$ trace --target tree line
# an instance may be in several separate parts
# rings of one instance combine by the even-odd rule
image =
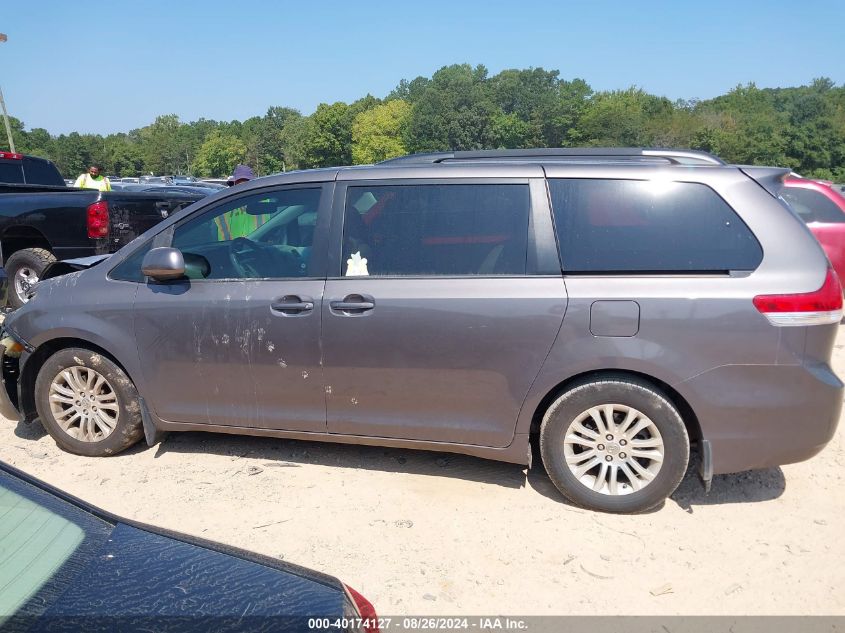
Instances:
[[[65,177],[74,177],[91,164],[99,164],[107,174],[130,176],[145,174],[189,174],[218,177],[229,175],[236,163],[250,164],[260,175],[295,169],[371,163],[412,152],[512,148],[590,146],[638,146],[685,147],[713,152],[731,163],[786,166],[809,177],[845,181],[845,88],[826,78],[815,79],[809,86],[758,89],[753,83],[738,86],[726,94],[707,100],[672,100],[635,88],[595,92],[584,79],[561,79],[559,71],[539,68],[505,70],[491,77],[485,67],[463,64],[443,67],[430,77],[403,80],[384,99],[368,95],[351,103],[321,103],[310,116],[284,106],[269,107],[265,115],[227,122],[204,119],[184,123],[174,114],[160,116],[150,125],[124,133],[53,135],[43,128],[27,129],[22,121],[11,118],[17,151],[51,158]]]

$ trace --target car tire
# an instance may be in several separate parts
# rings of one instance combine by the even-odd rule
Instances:
[[[15,310],[27,302],[26,293],[30,287],[40,279],[48,265],[56,261],[55,257],[50,251],[40,248],[27,248],[15,252],[8,258],[5,268],[9,282],[8,305]]]
[[[644,512],[658,505],[674,492],[684,476],[689,462],[689,437],[681,415],[664,393],[648,382],[627,376],[611,376],[600,379],[585,381],[572,386],[556,399],[546,411],[540,429],[540,452],[548,475],[559,491],[573,503],[592,510],[620,513]]]
[[[87,456],[107,456],[117,454],[138,442],[143,436],[143,429],[139,395],[132,381],[120,367],[100,353],[81,348],[68,348],[57,352],[47,359],[39,371],[35,385],[35,405],[42,424],[60,448],[71,453]]]

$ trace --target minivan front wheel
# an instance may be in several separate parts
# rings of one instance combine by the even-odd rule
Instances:
[[[552,481],[563,495],[578,505],[596,510],[612,512],[642,512],[659,504],[676,489],[684,475],[689,461],[689,438],[683,421],[678,411],[661,391],[648,383],[631,377],[620,377],[588,381],[573,386],[555,400],[545,414],[540,431],[540,446],[543,462]]]
[[[103,456],[117,454],[140,440],[143,434],[138,392],[133,383],[121,368],[102,354],[82,348],[67,348],[50,356],[39,371],[35,386],[36,409],[44,427],[62,449],[72,453],[88,456]]]

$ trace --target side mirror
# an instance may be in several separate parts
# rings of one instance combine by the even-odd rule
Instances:
[[[183,255],[180,250],[169,247],[158,247],[150,250],[145,256],[142,263],[142,270],[143,274],[157,281],[165,281],[179,278],[185,276],[185,264]]]

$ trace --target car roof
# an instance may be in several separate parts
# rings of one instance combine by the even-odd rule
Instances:
[[[369,165],[343,166],[290,171],[261,177],[239,185],[234,190],[241,192],[271,186],[339,181],[360,181],[382,179],[505,178],[570,177],[601,178],[611,169],[617,178],[651,178],[655,169],[677,169],[688,175],[709,172],[712,178],[718,172],[742,170],[749,175],[749,170],[770,169],[728,164],[717,156],[701,151],[670,148],[540,148],[534,149],[434,152],[408,155]],[[770,168],[778,172],[778,178],[781,182],[784,174],[780,168]]]

